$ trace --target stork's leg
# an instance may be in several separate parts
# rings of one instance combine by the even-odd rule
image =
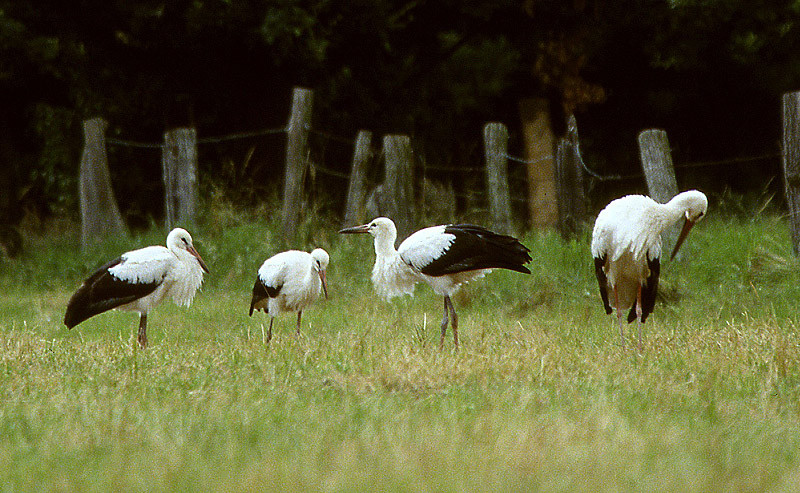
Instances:
[[[137,340],[139,345],[142,349],[146,349],[148,342],[146,333],[147,325],[147,313],[140,313],[140,319],[138,332],[138,336]]]
[[[301,318],[302,314],[302,310],[300,311],[298,311],[297,319],[297,323],[296,336],[298,337],[300,336]]]
[[[448,301],[449,297],[445,296],[444,301],[444,313],[441,325],[440,351],[443,350],[445,336],[448,323],[449,320],[448,315],[449,308],[448,305]]]
[[[271,340],[272,336],[272,330],[274,319],[274,317],[270,317],[270,322],[266,340],[267,345]]]
[[[450,297],[446,295],[445,300],[445,304],[449,306],[450,314],[452,322],[451,327],[453,333],[455,350],[458,350],[459,346],[458,337],[458,320],[456,312],[454,306]]]
[[[643,327],[642,316],[643,312],[642,307],[642,287],[640,283],[637,290],[636,311],[638,322],[638,349],[641,353],[642,349],[642,325]]]
[[[625,346],[625,342],[624,333],[622,322],[622,311],[620,305],[618,291],[615,285],[613,288],[615,304],[615,308],[618,324],[621,340],[621,345],[624,350]]]

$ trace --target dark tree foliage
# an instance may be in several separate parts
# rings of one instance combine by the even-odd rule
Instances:
[[[337,3],[328,0],[20,1],[0,0],[0,160],[0,186],[9,191],[0,202],[0,224],[15,224],[24,213],[75,212],[82,119],[99,115],[110,121],[109,137],[159,143],[166,128],[193,124],[201,137],[283,126],[287,120],[291,87],[304,86],[315,90],[314,127],[329,134],[351,140],[359,129],[412,135],[418,155],[433,165],[473,167],[481,164],[481,126],[488,121],[504,121],[512,128],[512,146],[519,146],[517,104],[525,97],[546,97],[552,102],[554,129],[561,132],[566,113],[577,114],[586,160],[601,173],[616,174],[637,172],[636,132],[656,126],[667,130],[678,161],[711,160],[777,152],[780,128],[780,93],[800,87],[800,7],[795,1],[741,0],[465,0],[358,0]],[[280,136],[200,148],[203,181],[217,183],[243,202],[261,200],[280,178],[284,142]],[[146,221],[161,214],[159,155],[156,151],[109,148],[114,186],[129,222]],[[346,171],[352,148],[327,143],[317,157],[329,168]],[[704,171],[716,184],[736,179],[723,167]],[[775,172],[771,164],[747,171],[762,176]]]

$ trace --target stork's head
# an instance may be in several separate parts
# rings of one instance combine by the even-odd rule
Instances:
[[[395,224],[391,219],[384,217],[379,217],[366,224],[340,230],[339,233],[347,234],[368,233],[374,237],[374,243],[376,255],[384,255],[392,251],[397,237],[397,230]]]
[[[704,217],[707,211],[708,205],[708,201],[705,194],[696,190],[690,190],[677,195],[668,203],[676,209],[683,211],[685,221],[682,229],[671,255],[673,259],[680,247],[694,225]]]
[[[207,273],[210,271],[200,255],[194,247],[191,235],[184,228],[176,228],[171,231],[167,237],[166,244],[169,250],[177,254],[178,251],[186,251],[195,257],[203,271]]]
[[[321,282],[324,295],[327,300],[328,297],[326,273],[330,258],[328,253],[324,250],[319,248],[313,250],[310,254],[313,260],[312,268],[318,273]]]

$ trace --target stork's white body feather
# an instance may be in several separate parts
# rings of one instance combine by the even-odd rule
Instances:
[[[596,272],[606,309],[610,312],[612,307],[616,309],[622,336],[621,311],[633,307],[637,317],[642,323],[652,309],[656,294],[662,250],[661,234],[668,227],[685,217],[686,223],[675,247],[674,254],[694,223],[704,216],[708,204],[706,196],[698,191],[692,190],[675,195],[667,204],[660,204],[648,197],[640,195],[630,195],[611,201],[598,215],[592,233],[591,253],[595,259]],[[641,346],[641,323],[638,340]]]
[[[304,310],[318,299],[322,289],[322,282],[317,272],[314,268],[314,260],[309,253],[295,250],[290,250],[275,255],[266,260],[258,270],[258,275],[261,281],[265,286],[280,287],[280,292],[276,297],[267,299],[267,312],[274,316],[284,312],[295,312]],[[255,305],[256,308],[262,308],[264,303]]]
[[[189,306],[203,281],[203,272],[209,270],[193,245],[191,235],[184,229],[174,228],[167,237],[166,246],[151,246],[127,252],[99,269],[86,280],[71,298],[68,304],[64,321],[69,329],[95,315],[111,309],[139,312],[140,316],[138,341],[141,347],[147,347],[146,327],[148,311],[170,296],[177,305]]]
[[[125,253],[121,256],[122,261],[109,269],[109,273],[119,280],[134,284],[143,284],[158,283],[158,287],[151,293],[130,303],[118,307],[117,309],[145,313],[165,299],[170,297],[178,306],[190,306],[197,291],[201,287],[203,279],[203,271],[196,257],[181,248],[172,250],[161,246],[151,246]]]
[[[444,313],[440,346],[443,347],[445,331],[451,318],[455,346],[458,347],[457,316],[450,297],[465,283],[490,273],[492,267],[504,268],[529,273],[524,264],[530,260],[529,250],[517,240],[509,236],[499,235],[479,226],[465,224],[428,227],[413,233],[396,248],[397,229],[394,223],[390,218],[380,217],[367,224],[341,230],[340,233],[367,233],[373,235],[376,257],[371,279],[378,295],[387,300],[393,297],[404,294],[413,295],[415,284],[422,281],[431,286],[435,293],[444,297]]]
[[[445,232],[445,225],[424,228],[417,231],[404,240],[395,251],[396,232],[375,238],[376,259],[372,273],[372,282],[379,296],[387,300],[404,294],[413,296],[415,285],[420,282],[429,284],[436,294],[443,296],[452,296],[463,284],[486,275],[492,269],[479,269],[454,273],[443,276],[432,276],[423,274],[421,270],[447,253],[456,239],[455,235]]]

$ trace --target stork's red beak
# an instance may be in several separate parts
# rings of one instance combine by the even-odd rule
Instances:
[[[680,247],[688,235],[693,226],[694,226],[695,222],[688,219],[686,219],[683,226],[677,241],[671,254],[670,259],[673,260]]]
[[[187,251],[197,258],[198,262],[202,269],[207,273],[209,273],[209,269],[200,255],[197,251],[193,246],[188,246]]]
[[[319,270],[318,274],[320,278],[324,295],[327,300],[328,298],[328,292],[327,288],[326,271],[324,270]]]
[[[369,224],[365,224],[363,225],[357,226],[343,229],[338,232],[341,234],[348,234],[365,233],[369,233]]]

